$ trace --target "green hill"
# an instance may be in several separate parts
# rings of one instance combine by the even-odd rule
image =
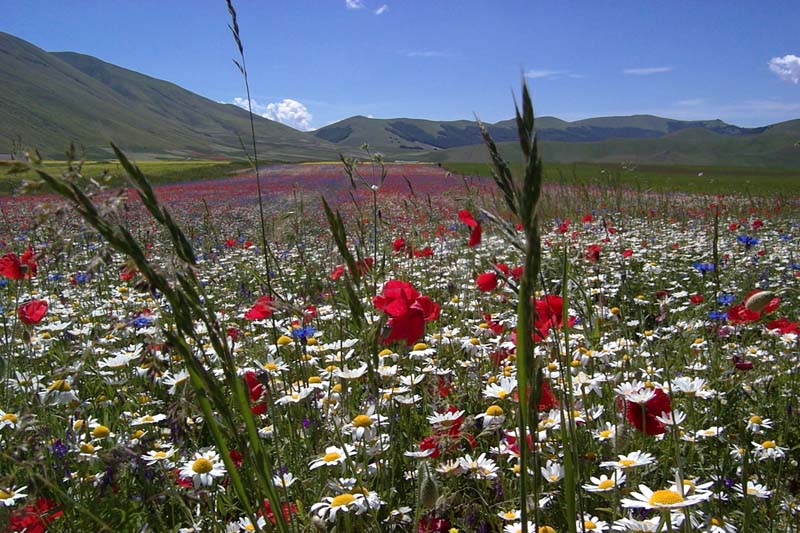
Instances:
[[[233,105],[218,103],[188,91],[174,84],[106,63],[90,56],[72,53],[49,53],[8,34],[0,33],[0,153],[10,151],[12,142],[20,137],[24,144],[38,147],[48,157],[61,155],[71,141],[82,144],[90,157],[101,158],[110,155],[108,144],[111,139],[133,154],[145,154],[202,157],[242,157],[239,135],[248,139],[250,130],[249,118],[245,111]],[[321,139],[276,122],[256,116],[256,135],[261,156],[266,159],[285,160],[329,159],[335,157],[340,149]]]
[[[237,106],[215,102],[170,83],[101,61],[94,57],[68,52],[47,52],[9,34],[0,33],[0,156],[9,152],[15,139],[39,148],[45,157],[59,157],[72,140],[85,147],[88,158],[103,159],[110,156],[109,141],[113,141],[138,158],[234,158],[243,156],[239,137],[249,138],[250,127],[248,114]],[[800,168],[800,119],[760,128],[742,128],[719,120],[683,121],[649,115],[592,118],[571,122],[548,116],[536,118],[537,130],[545,159],[552,162],[612,162]],[[439,121],[406,118],[382,119],[355,116],[307,133],[261,117],[255,117],[259,153],[263,159],[285,161],[337,159],[339,153],[354,154],[364,142],[390,160],[486,162],[487,158],[478,126],[473,120]],[[486,125],[495,141],[510,160],[519,160],[516,125],[512,119]]]
[[[541,149],[545,161],[565,163],[583,162],[710,165],[770,168],[800,168],[800,148],[795,145],[800,138],[800,120],[793,120],[769,126],[759,133],[733,135],[720,133],[700,127],[684,129],[658,137],[623,139],[611,139],[588,142],[541,141]],[[472,145],[419,154],[419,160],[441,162],[455,161],[462,162],[489,162],[485,146]],[[522,160],[517,142],[499,142],[498,146],[502,154],[511,161]]]

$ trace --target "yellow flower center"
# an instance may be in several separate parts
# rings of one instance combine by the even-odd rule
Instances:
[[[200,474],[205,474],[211,472],[213,468],[213,463],[206,458],[202,457],[195,460],[192,464],[191,468],[195,473]]]
[[[611,437],[612,433],[612,431],[607,429],[599,432],[599,436],[603,438],[607,438]]]
[[[99,425],[94,428],[91,434],[94,438],[105,438],[109,436],[110,432],[109,428],[103,425]]]
[[[608,489],[614,486],[614,482],[610,479],[607,479],[603,480],[597,485],[599,489]]]
[[[502,416],[504,413],[503,409],[499,406],[495,405],[491,405],[486,409],[485,414],[489,416],[497,417],[498,416]]]
[[[508,395],[507,391],[500,389],[497,393],[498,398],[503,399]]]
[[[337,452],[330,452],[325,454],[321,459],[325,462],[333,462],[341,458],[341,454]]]
[[[335,393],[340,393],[342,390],[342,386],[339,382],[332,387],[332,391]]]
[[[512,520],[516,518],[516,513],[513,511],[507,511],[503,513],[503,516],[504,518]]]
[[[7,421],[15,424],[18,420],[18,418],[15,414],[11,413],[6,413],[0,417],[0,422],[5,422]]]
[[[590,520],[586,520],[585,522],[584,520],[584,528],[588,530],[593,530],[597,528],[597,524]]]
[[[318,376],[311,376],[310,378],[309,376],[308,382],[311,384],[320,384],[322,381],[320,377]]]
[[[629,459],[621,459],[619,462],[619,464],[625,467],[628,467],[633,465],[637,462],[636,461]]]
[[[132,433],[132,438],[137,439],[144,435],[145,432],[142,430],[137,430]]]
[[[616,315],[617,315],[620,313],[620,309],[617,307],[612,307],[610,310],[611,314]]]
[[[469,343],[472,345],[478,345],[480,344],[480,340],[477,338],[474,337],[469,339]]]
[[[555,529],[549,526],[543,526],[538,529],[538,533],[556,533]]]
[[[274,363],[270,362],[263,365],[263,368],[269,371],[273,371],[277,370],[278,366]]]
[[[292,342],[291,338],[285,335],[282,335],[277,339],[276,344],[280,346],[285,346],[291,343]]]
[[[697,338],[694,340],[694,344],[702,344],[704,341],[704,339],[702,338]]]
[[[648,501],[649,504],[655,506],[663,506],[674,505],[683,502],[684,498],[677,492],[672,490],[659,490],[652,493]]]
[[[759,416],[755,415],[751,417],[750,417],[749,421],[751,424],[755,424],[757,425],[762,423],[762,418]]]
[[[716,517],[712,517],[711,522],[710,520],[711,525],[717,526],[719,527],[723,527],[725,523],[724,522],[721,518]]]
[[[251,523],[249,523],[245,525],[244,528],[246,531],[255,531],[255,526]]]
[[[166,458],[167,455],[166,452],[162,451],[157,451],[153,453],[153,457],[158,459],[162,459]]]
[[[79,448],[81,453],[87,454],[91,454],[95,452],[95,448],[92,444],[88,443],[82,443]]]
[[[309,337],[306,342],[307,342],[307,345],[314,346],[318,344],[318,342],[316,338],[314,337]]]
[[[762,443],[762,447],[765,449],[773,449],[776,447],[776,443],[774,441],[768,440],[769,441],[765,441]]]
[[[71,390],[71,386],[67,381],[63,380],[55,380],[48,388],[48,390],[52,391],[67,392]]]
[[[428,345],[424,343],[417,343],[413,346],[412,351],[426,350],[428,347]]]
[[[330,505],[331,508],[338,507],[346,506],[354,502],[356,498],[353,494],[349,493],[345,493],[340,495],[333,498]]]
[[[390,350],[388,349],[384,349],[377,355],[380,357],[385,357],[393,354],[394,353]]]
[[[0,489],[0,500],[3,500],[8,499],[14,496],[15,495],[14,491],[11,490],[7,491]]]
[[[353,425],[360,428],[367,427],[371,426],[373,422],[369,416],[363,414],[356,416],[353,420]]]

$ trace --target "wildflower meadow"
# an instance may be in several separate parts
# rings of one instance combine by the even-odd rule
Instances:
[[[543,182],[531,98],[524,83],[515,116],[524,163],[514,173],[483,129],[494,177],[459,176],[433,164],[388,163],[365,147],[364,156],[333,163],[259,166],[235,177],[153,187],[138,166],[113,146],[130,186],[110,189],[84,175],[81,161],[72,156],[61,174],[43,166],[32,149],[23,163],[50,190],[47,194],[0,198],[0,532],[436,532],[800,532],[800,425],[796,421],[800,391],[800,199],[775,192],[718,195],[632,190],[621,184]],[[232,6],[232,25],[245,81],[244,55]]]

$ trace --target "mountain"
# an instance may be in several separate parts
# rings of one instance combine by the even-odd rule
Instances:
[[[45,157],[59,157],[72,140],[84,147],[88,158],[99,159],[113,157],[108,144],[112,140],[136,158],[181,157],[242,157],[240,138],[249,139],[250,125],[248,113],[234,105],[218,103],[163,80],[156,79],[88,56],[70,52],[47,52],[9,34],[0,32],[0,157],[11,151],[12,143],[19,138],[26,145],[38,147]],[[535,119],[544,159],[555,162],[619,162],[800,168],[800,119],[758,128],[742,128],[719,120],[684,121],[648,115],[591,118],[572,122],[546,116]],[[487,162],[488,158],[476,121],[438,121],[407,118],[383,119],[355,116],[310,132],[300,132],[288,126],[260,117],[254,119],[260,158],[274,161],[335,160],[340,152],[348,155],[359,154],[362,143],[391,160]],[[507,120],[485,125],[502,151],[511,161],[520,159],[515,120]]]
[[[482,139],[476,123],[471,121],[436,121],[404,118],[394,119],[378,119],[356,116],[329,125],[314,132],[317,137],[344,146],[357,147],[365,141],[376,148],[392,151],[445,149],[482,143]],[[658,138],[683,130],[698,128],[727,136],[757,135],[767,128],[741,128],[718,120],[706,121],[680,121],[648,115],[634,115],[632,116],[594,118],[571,122],[548,116],[537,118],[537,132],[542,141],[589,142],[616,139]],[[516,140],[517,133],[515,120],[506,120],[492,124],[487,124],[487,129],[496,142]]]
[[[248,113],[234,105],[217,103],[173,84],[107,63],[90,56],[67,52],[49,53],[13,36],[0,32],[0,153],[10,151],[13,140],[21,138],[24,144],[38,147],[43,154],[50,157],[63,154],[70,141],[74,141],[84,146],[89,157],[102,158],[110,156],[109,141],[114,141],[133,154],[205,157],[241,157],[243,152],[238,138],[249,139],[250,125]],[[342,149],[309,134],[261,117],[256,117],[255,126],[260,156],[265,159],[282,160],[332,159]]]
[[[544,158],[556,162],[616,162],[710,164],[800,168],[800,150],[795,145],[800,138],[799,121],[792,121],[759,128],[742,128],[719,120],[683,121],[649,115],[592,118],[571,122],[548,116],[536,118],[536,127]],[[477,124],[470,121],[435,121],[403,118],[393,119],[376,119],[357,116],[330,125],[313,132],[316,136],[344,147],[355,148],[367,142],[373,150],[384,153],[387,157],[406,160],[483,162],[489,160]],[[511,160],[520,159],[516,142],[517,134],[514,119],[485,125],[495,141]]]
[[[730,134],[699,126],[682,129],[658,137],[614,138],[587,142],[541,141],[542,158],[546,161],[566,163],[581,162],[615,163],[716,165],[727,166],[800,168],[800,120],[792,120],[768,126],[758,133],[746,133]],[[431,152],[418,153],[418,160],[425,161],[489,162],[485,146],[470,145]],[[522,161],[521,153],[517,142],[497,142],[499,150],[509,161]]]

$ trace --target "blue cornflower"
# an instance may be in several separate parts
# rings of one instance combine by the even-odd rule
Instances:
[[[712,320],[718,320],[722,321],[727,319],[727,312],[719,311],[713,311],[709,313],[709,318]]]
[[[748,248],[759,243],[759,239],[751,236],[745,235],[737,235],[737,240],[740,244],[744,244],[746,248]]]
[[[308,326],[300,327],[293,329],[291,335],[296,339],[307,339],[308,337],[313,336],[316,330],[313,326],[309,325]]]
[[[727,306],[732,304],[734,300],[734,296],[731,294],[722,294],[717,297],[717,300],[720,305]]]
[[[78,284],[82,284],[90,280],[90,275],[86,273],[79,273],[74,276],[75,283]]]
[[[145,327],[149,325],[153,322],[153,320],[149,318],[140,316],[132,321],[132,325],[137,329]]]
[[[713,263],[709,263],[693,262],[692,265],[695,269],[702,273],[707,272],[713,271],[715,267]]]
[[[51,281],[57,281],[62,279],[63,277],[63,275],[59,273],[52,273],[48,275],[48,280]]]

